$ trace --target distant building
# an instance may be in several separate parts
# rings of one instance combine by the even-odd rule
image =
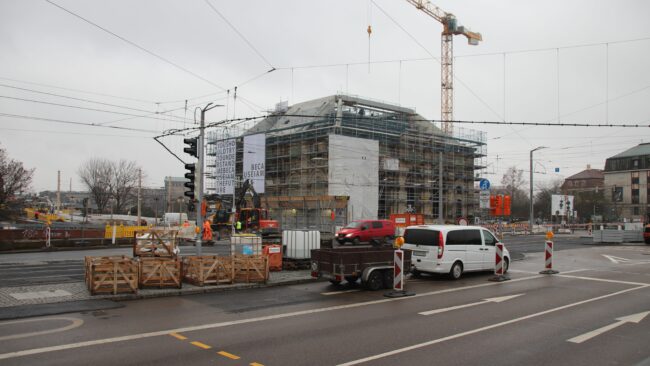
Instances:
[[[605,184],[604,181],[604,174],[602,169],[591,169],[591,165],[587,165],[587,169],[571,176],[565,179],[561,189],[564,194],[572,194],[590,191],[598,191],[603,189]]]
[[[188,201],[187,197],[184,196],[185,186],[184,188],[184,183],[189,181],[183,177],[165,177],[164,182],[164,199],[166,212],[182,212],[186,209]]]
[[[647,221],[650,213],[650,202],[647,200],[650,195],[650,143],[642,143],[607,159],[605,164],[604,179],[606,189],[611,190],[610,198],[613,204],[616,216],[637,221]]]

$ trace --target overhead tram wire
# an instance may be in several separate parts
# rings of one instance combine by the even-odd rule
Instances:
[[[48,3],[73,16],[105,32],[140,50],[172,66],[186,73],[223,91],[226,91],[227,89],[200,75],[160,55],[141,46],[134,42],[129,40],[94,22],[50,0],[44,0]],[[253,105],[257,105],[254,102],[250,101]]]
[[[146,118],[166,121],[183,123],[183,120],[172,120],[142,115],[137,115],[129,113],[120,112],[100,109],[84,107],[64,104],[42,101],[30,99],[13,97],[0,95],[0,98],[8,99],[27,102],[49,105],[70,108],[99,112],[106,113],[118,114],[120,115],[131,116],[135,118]]]
[[[139,132],[154,133],[158,133],[158,131],[141,129],[125,127],[115,126],[104,126],[93,123],[89,123],[73,121],[31,116],[20,115],[4,113],[0,112],[0,117],[7,117],[14,118],[31,120],[40,121],[45,121],[66,124],[78,125],[92,127],[107,128],[123,130]]]

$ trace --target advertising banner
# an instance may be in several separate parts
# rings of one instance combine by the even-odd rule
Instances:
[[[264,193],[265,189],[265,134],[257,134],[253,135],[244,136],[243,169],[243,180],[250,179],[253,183],[254,189],[259,193]]]
[[[215,145],[215,153],[216,153],[214,178],[215,176],[215,193],[222,195],[230,195],[234,194],[235,169],[236,155],[236,139],[217,141]]]

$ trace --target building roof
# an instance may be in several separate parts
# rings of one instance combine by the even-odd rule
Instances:
[[[565,179],[566,180],[592,179],[604,179],[604,175],[603,170],[599,169],[586,169]]]
[[[343,117],[359,116],[380,121],[397,117],[415,121],[419,131],[429,133],[440,134],[441,130],[411,109],[382,102],[344,94],[338,94],[299,103],[276,110],[273,115],[264,119],[248,130],[246,134],[261,133],[273,131],[277,134],[290,134],[301,131],[309,130],[315,128],[314,123],[329,120],[333,121],[336,116],[338,107],[338,100],[341,99]]]
[[[650,143],[642,143],[634,147],[624,151],[614,156],[610,157],[610,159],[613,158],[617,158],[632,157],[639,156],[650,155]]]

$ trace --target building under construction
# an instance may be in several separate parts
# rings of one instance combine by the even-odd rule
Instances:
[[[469,217],[480,214],[475,182],[485,167],[486,149],[486,134],[482,132],[454,127],[454,136],[443,134],[439,127],[417,114],[411,109],[347,95],[334,95],[293,105],[279,104],[272,115],[249,126],[221,128],[208,134],[207,191],[220,193],[221,171],[214,166],[220,165],[216,145],[220,142],[230,141],[237,151],[233,154],[235,187],[240,186],[243,180],[252,177],[245,167],[246,154],[263,155],[263,176],[255,175],[258,190],[264,192],[262,202],[268,206],[274,219],[279,220],[283,228],[318,228],[325,231],[355,219],[366,218],[387,218],[393,213],[415,212],[424,214],[426,222],[452,221],[460,217]],[[264,136],[260,146],[246,145],[246,136]]]

